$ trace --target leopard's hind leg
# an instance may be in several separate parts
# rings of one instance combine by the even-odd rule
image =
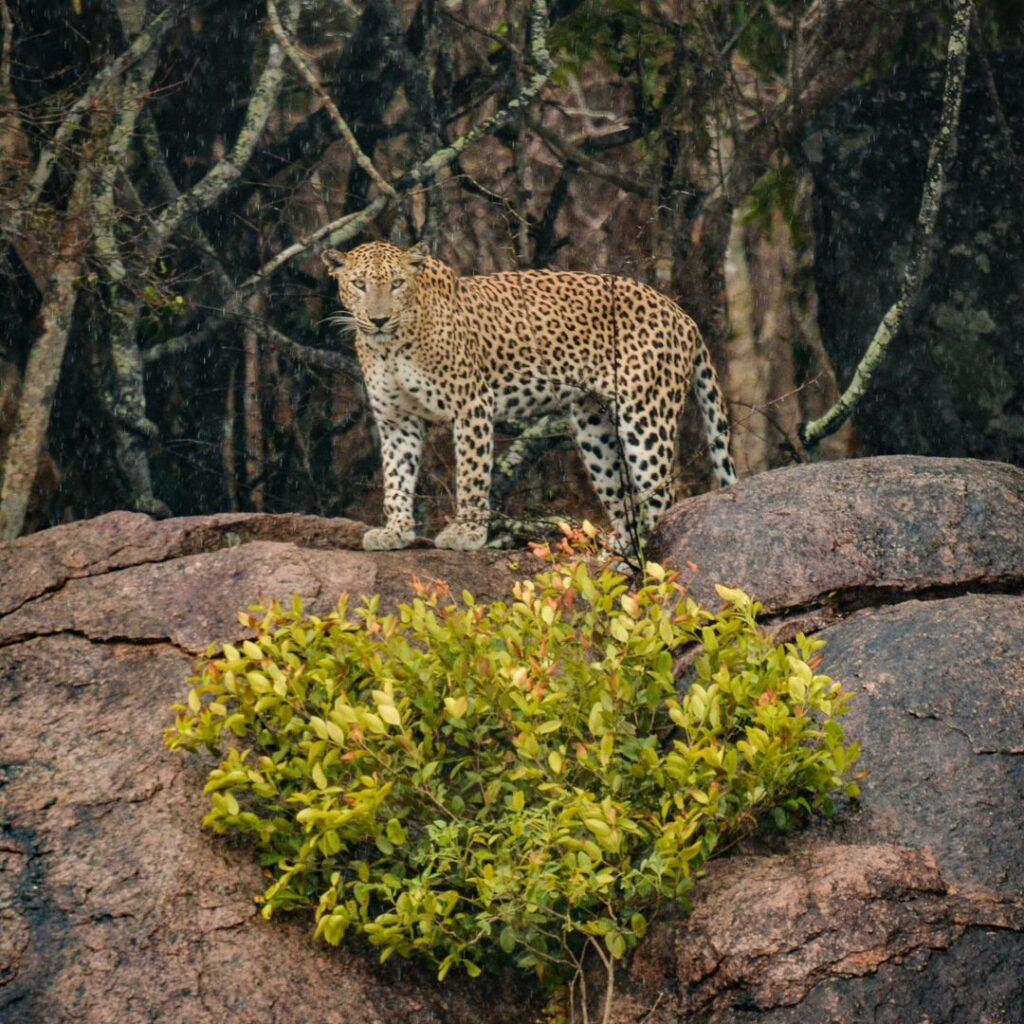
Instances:
[[[622,553],[632,553],[643,525],[638,519],[635,503],[632,499],[630,474],[621,457],[622,445],[616,435],[615,420],[611,404],[588,394],[571,401],[569,410],[576,444],[598,496],[610,519]]]
[[[632,493],[644,535],[648,534],[675,498],[677,487],[677,476],[675,462],[675,438],[680,410],[667,403],[647,402],[643,406],[630,402],[620,402],[618,407],[617,430],[621,455],[627,468]]]

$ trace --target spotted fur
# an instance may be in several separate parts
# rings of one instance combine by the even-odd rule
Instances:
[[[356,346],[382,445],[385,526],[367,531],[363,545],[367,550],[405,547],[414,537],[413,495],[420,462],[424,421],[453,423],[457,481],[457,517],[436,537],[436,546],[469,551],[483,546],[487,535],[494,421],[566,409],[573,425],[577,444],[597,492],[624,544],[629,544],[632,522],[646,532],[671,502],[676,431],[688,389],[692,384],[705,426],[715,475],[722,486],[736,481],[724,401],[710,357],[696,324],[673,301],[638,281],[607,275],[550,271],[526,271],[464,277],[420,249],[407,250],[375,241],[344,254],[330,249],[322,255],[349,315],[340,318],[356,328]]]

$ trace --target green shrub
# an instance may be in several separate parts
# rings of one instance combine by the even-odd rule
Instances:
[[[276,606],[242,618],[258,635],[209,657],[167,737],[170,746],[195,751],[204,746],[222,759],[206,783],[212,806],[203,822],[217,831],[252,835],[272,882],[259,898],[264,913],[316,905],[316,934],[334,945],[355,931],[388,955],[420,955],[435,963],[441,978],[455,965],[476,976],[486,962],[508,956],[552,982],[572,979],[588,946],[609,964],[637,944],[660,905],[683,901],[707,858],[752,830],[767,813],[783,828],[818,808],[831,814],[834,791],[857,792],[846,778],[858,752],[836,721],[850,695],[811,667],[822,642],[799,635],[794,643],[776,647],[756,626],[757,605],[739,590],[718,589],[727,606],[713,614],[686,598],[674,575],[651,563],[640,587],[571,555],[514,588],[510,601],[478,605],[468,592],[453,602],[442,587],[425,588],[395,616],[380,614],[376,597],[349,616],[344,598],[337,611],[322,618]],[[678,698],[673,661],[689,645],[699,645],[689,690]]]

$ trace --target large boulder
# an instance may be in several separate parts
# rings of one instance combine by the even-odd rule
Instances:
[[[783,843],[748,844],[747,851],[714,864],[687,919],[675,915],[660,924],[632,963],[618,1019],[639,1020],[646,1005],[652,1024],[674,1021],[785,1024],[826,1021],[889,1024],[930,1020],[946,1024],[1019,1021],[1024,1000],[1024,565],[1024,471],[1007,465],[964,460],[889,457],[800,467],[761,474],[727,490],[682,502],[664,518],[651,545],[652,557],[684,567],[694,596],[713,603],[715,579],[741,585],[763,600],[776,633],[816,626],[827,643],[822,670],[857,691],[844,728],[863,745],[861,801]]]
[[[1019,1021],[1024,998],[1024,595],[1024,472],[996,464],[898,458],[779,470],[683,503],[668,515],[651,548],[686,572],[694,593],[714,602],[713,579],[742,584],[766,599],[776,631],[823,625],[827,671],[858,691],[846,727],[864,746],[863,799],[787,839],[765,835],[715,863],[697,888],[692,914],[664,916],[616,982],[615,1022],[795,1022]],[[404,596],[412,572],[493,599],[535,564],[524,553],[411,551],[370,555],[357,550],[362,525],[304,517],[222,516],[155,522],[137,514],[116,513],[34,535],[0,549],[0,1019],[11,1024],[45,1021],[333,1022],[522,1022],[541,1013],[530,984],[514,974],[485,984],[454,978],[439,986],[424,968],[390,962],[382,967],[359,946],[334,951],[313,943],[305,914],[263,922],[251,901],[263,881],[249,850],[200,830],[202,769],[163,748],[161,733],[196,656],[208,643],[242,636],[234,613],[257,599],[288,599],[297,591],[312,610],[328,610],[342,591],[379,592],[392,604]]]
[[[166,750],[161,739],[171,704],[182,699],[195,657],[211,643],[244,637],[236,613],[258,600],[289,602],[296,592],[312,612],[329,612],[342,594],[382,594],[390,605],[409,596],[409,577],[443,578],[488,600],[505,594],[525,553],[489,552],[469,558],[430,549],[368,555],[358,549],[363,524],[305,516],[220,515],[156,522],[141,514],[121,512],[27,536],[0,549],[0,1020],[6,1024],[75,1021],[97,1024],[314,1021],[336,1024],[406,1021],[422,1024],[477,1020],[476,991],[462,979],[439,987],[428,971],[398,965],[379,967],[371,953],[332,950],[311,941],[311,920],[301,916],[264,923],[252,899],[264,887],[259,866],[248,852],[200,830],[202,772]],[[528,987],[496,1006],[494,1021],[519,1021],[519,1006],[531,996]]]
[[[662,519],[649,546],[650,557],[681,567],[692,597],[704,603],[716,603],[715,582],[729,582],[756,594],[770,614],[792,616],[814,610],[820,620],[847,614],[854,608],[918,596],[938,596],[950,588],[996,591],[1019,586],[1024,558],[1024,472],[1001,463],[906,456],[884,457],[792,467],[752,476],[723,491],[704,494],[675,505]]]

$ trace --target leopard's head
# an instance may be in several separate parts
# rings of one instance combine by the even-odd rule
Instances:
[[[420,245],[406,251],[388,242],[370,242],[343,254],[335,249],[326,249],[321,258],[337,284],[341,301],[350,313],[348,320],[367,341],[385,341],[394,335],[402,319],[402,313],[412,300],[414,294],[413,281],[428,258],[427,250]]]

